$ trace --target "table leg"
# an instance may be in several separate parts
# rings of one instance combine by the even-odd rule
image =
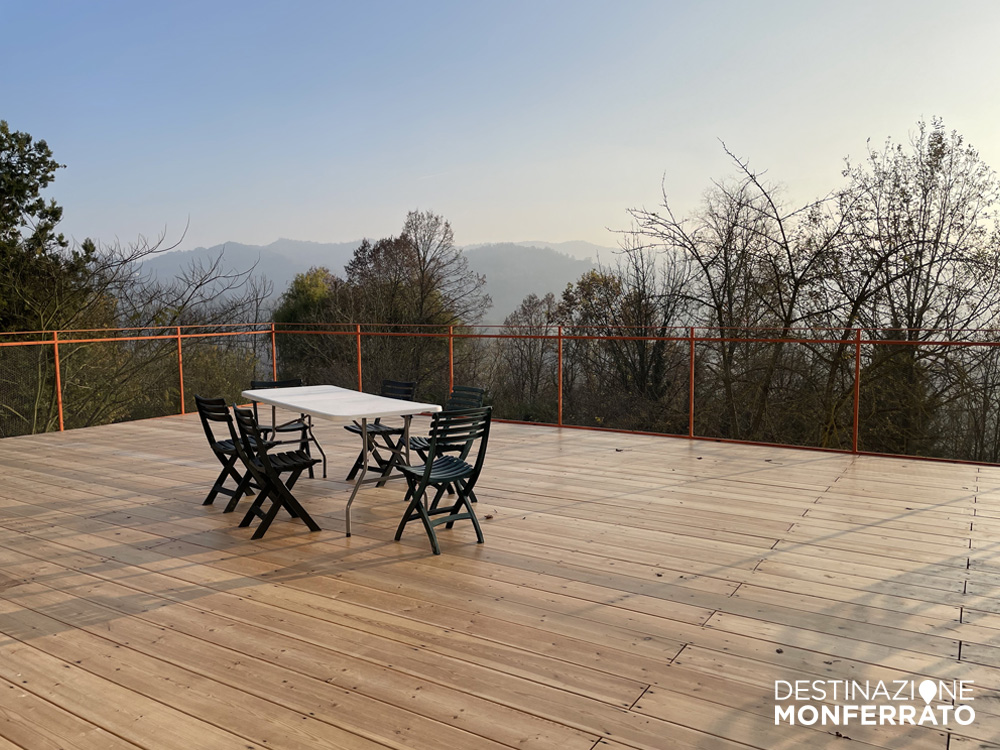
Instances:
[[[361,435],[363,443],[362,451],[363,457],[363,463],[346,507],[346,536],[351,537],[351,506],[360,488],[369,467],[369,447],[367,425],[367,418],[361,418]]]
[[[404,429],[403,433],[404,445],[404,457],[405,465],[409,466],[411,465],[410,458],[410,423],[413,415],[404,415]]]

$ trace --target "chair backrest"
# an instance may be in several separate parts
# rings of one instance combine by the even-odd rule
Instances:
[[[413,401],[415,397],[416,386],[416,382],[411,382],[388,380],[383,380],[380,395],[386,397],[409,401]]]
[[[221,440],[215,435],[212,423],[227,423],[229,432],[232,432],[232,418],[225,400],[221,398],[207,398],[195,395],[195,401],[201,422],[209,443],[214,448],[216,443]]]
[[[463,386],[459,385],[454,387],[444,407],[446,411],[461,409],[480,408],[483,404],[485,393],[485,389],[472,386]]]
[[[240,459],[253,471],[252,465],[256,460],[270,476],[274,472],[265,447],[267,444],[262,435],[256,418],[252,409],[239,407],[234,404],[232,409],[233,417],[230,423],[230,428]]]
[[[302,378],[293,378],[281,380],[251,380],[251,390],[264,389],[279,388],[298,387],[302,386]],[[258,403],[253,400],[252,405],[254,415],[259,421],[258,408]],[[272,416],[274,412],[274,407],[272,407]]]
[[[434,458],[446,452],[457,452],[461,460],[466,461],[478,443],[474,476],[477,476],[484,460],[490,429],[492,406],[468,409],[448,410],[433,414],[430,425],[428,457],[427,462],[428,468],[433,462]]]
[[[251,389],[285,388],[288,387],[298,387],[302,386],[302,378],[291,378],[293,379],[275,380],[271,381],[265,380],[251,380]]]

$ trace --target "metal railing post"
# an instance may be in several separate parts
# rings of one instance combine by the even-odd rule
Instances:
[[[361,328],[361,324],[357,324],[356,327],[357,355],[358,381],[358,390],[363,392],[362,369],[362,349]]]
[[[694,327],[689,327],[689,430],[689,437],[694,438],[695,397],[695,348]]]
[[[449,326],[448,344],[449,360],[449,394],[454,391],[454,326]]]
[[[59,430],[64,432],[64,418],[61,379],[59,349],[58,331],[53,331],[54,360],[55,370],[56,390]]]
[[[186,413],[185,408],[185,397],[184,382],[181,327],[177,326],[176,330],[177,334],[177,348],[179,375],[180,414],[183,415]]]
[[[859,452],[859,421],[860,405],[861,341],[861,328],[856,328],[855,333],[854,379],[853,400],[852,452],[856,454]]]
[[[563,427],[563,326],[558,327],[557,370],[557,425]]]
[[[272,320],[270,329],[272,352],[272,373],[274,382],[278,380],[277,373],[277,364],[276,341],[275,323]]]

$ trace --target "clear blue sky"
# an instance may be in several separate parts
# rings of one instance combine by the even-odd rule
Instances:
[[[233,241],[264,245],[280,237],[333,242],[398,233],[408,209],[431,209],[451,220],[459,244],[499,241],[579,239],[614,246],[612,230],[628,227],[627,208],[658,203],[661,180],[676,207],[692,209],[712,180],[733,174],[718,139],[784,186],[788,199],[804,201],[838,187],[844,157],[863,158],[867,141],[906,140],[919,118],[941,117],[975,146],[990,165],[1000,170],[1000,2],[901,0],[815,2],[522,1],[284,2],[0,0],[0,119],[49,143],[64,168],[48,192],[65,208],[63,229],[69,236],[126,240],[163,231],[176,240],[190,220],[183,248]]]

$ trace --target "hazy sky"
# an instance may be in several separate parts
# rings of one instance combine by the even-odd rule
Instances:
[[[65,208],[63,231],[76,238],[131,239],[164,231],[174,241],[190,221],[183,249],[232,241],[264,245],[280,237],[329,242],[397,234],[408,209],[431,209],[451,220],[458,244],[498,241],[578,239],[615,246],[614,230],[628,227],[627,208],[658,203],[662,181],[675,207],[692,209],[712,180],[733,174],[719,140],[785,186],[787,198],[804,201],[838,187],[844,156],[863,159],[867,141],[906,140],[920,118],[942,117],[1000,170],[1000,3],[927,0],[676,2],[613,1],[307,2],[0,0],[0,119],[47,142],[64,168],[48,192]]]

